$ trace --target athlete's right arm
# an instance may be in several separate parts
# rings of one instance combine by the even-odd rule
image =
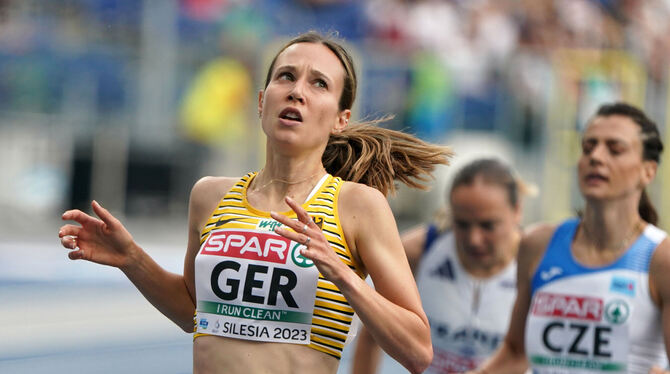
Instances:
[[[531,300],[531,280],[553,233],[555,227],[548,225],[539,225],[531,229],[527,230],[521,241],[517,258],[517,294],[507,334],[503,342],[494,355],[484,362],[474,373],[485,374],[495,374],[524,373],[528,367],[525,351],[525,326]]]
[[[93,210],[99,218],[93,217],[79,210],[70,210],[63,213],[62,220],[75,220],[79,225],[67,224],[61,227],[59,234],[63,246],[72,250],[67,256],[73,260],[82,259],[119,268],[131,281],[152,305],[186,332],[193,333],[193,315],[195,310],[193,265],[199,244],[199,230],[197,225],[206,221],[208,215],[215,208],[216,202],[209,203],[215,190],[212,178],[203,178],[192,189],[189,207],[189,236],[184,275],[168,272],[155,262],[133,239],[122,223],[108,211],[95,201],[91,202]],[[207,206],[211,206],[210,212],[205,213]]]
[[[382,354],[381,349],[367,329],[363,326],[358,334],[354,355],[352,367],[352,374],[372,374],[377,373]],[[421,225],[413,228],[402,234],[401,240],[411,268],[413,273],[416,272],[424,247],[428,230],[427,225]]]

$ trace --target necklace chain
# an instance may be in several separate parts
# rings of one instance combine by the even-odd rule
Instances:
[[[288,185],[294,185],[302,183],[312,179],[313,178],[324,171],[326,170],[322,167],[320,170],[313,174],[305,178],[295,181],[290,181],[278,178],[273,178],[268,182],[259,187],[258,188],[254,187],[253,191],[259,191],[263,189],[273,183],[278,182]],[[257,175],[260,175],[264,170],[263,168]]]
[[[616,250],[618,252],[626,248],[628,242],[636,236],[642,231],[643,227],[643,221],[638,219],[636,223],[632,227],[628,235],[624,237]],[[588,241],[592,249],[596,249],[598,248],[596,244],[592,234],[588,229],[584,221],[582,220],[581,224],[580,224],[582,228],[586,238]]]

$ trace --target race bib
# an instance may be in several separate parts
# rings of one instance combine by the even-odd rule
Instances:
[[[533,299],[527,326],[526,343],[528,358],[535,373],[626,373],[629,348],[628,321],[633,311],[630,303],[622,298],[606,298],[539,292]]]
[[[440,373],[463,372],[475,369],[487,358],[493,354],[504,337],[502,333],[491,331],[473,324],[467,326],[450,324],[445,320],[430,318],[430,322],[434,356],[428,372]]]
[[[202,245],[196,258],[197,332],[247,340],[301,344],[309,344],[312,318],[319,272],[312,262],[300,255],[301,244],[289,240],[272,232],[263,232],[241,229],[221,229],[212,232]]]

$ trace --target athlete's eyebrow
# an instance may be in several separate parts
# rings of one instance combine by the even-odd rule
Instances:
[[[297,70],[295,66],[293,65],[280,65],[275,68],[275,73],[281,71],[287,71],[294,72]]]
[[[609,137],[602,139],[595,136],[587,136],[582,139],[582,144],[591,144],[596,143],[602,141],[606,144],[609,145],[616,145],[620,144],[625,145],[629,143],[626,139],[618,137]]]
[[[333,80],[325,73],[317,69],[312,68],[308,71],[311,76],[315,76],[325,80],[329,85],[332,84]],[[298,71],[298,69],[295,65],[289,64],[285,64],[287,65],[281,65],[277,66],[275,70],[276,72],[283,71],[287,71],[292,72],[294,73]]]
[[[326,81],[326,82],[329,86],[332,82],[332,79],[326,74],[316,69],[311,69],[310,72],[311,75],[318,77]]]

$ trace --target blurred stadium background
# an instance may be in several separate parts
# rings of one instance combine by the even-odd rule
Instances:
[[[644,108],[662,129],[667,146],[670,117],[670,0],[60,0],[0,0],[0,372],[101,373],[191,372],[190,339],[145,302],[118,270],[68,260],[56,237],[61,212],[72,207],[88,210],[90,199],[96,199],[120,217],[133,234],[161,264],[179,273],[185,245],[188,195],[192,184],[203,175],[239,175],[259,168],[265,158],[254,106],[269,60],[283,40],[310,29],[339,33],[357,58],[360,84],[354,116],[360,119],[396,114],[385,126],[417,134],[426,140],[452,145],[457,154],[453,167],[439,169],[431,192],[401,190],[390,201],[401,229],[429,218],[443,202],[450,171],[477,155],[496,155],[513,165],[524,180],[537,186],[538,195],[526,201],[525,222],[556,221],[571,215],[581,204],[574,178],[574,165],[579,153],[579,132],[599,103],[622,99]],[[666,161],[650,191],[661,217],[661,227],[668,230],[670,167]],[[346,357],[339,372],[349,370]]]

